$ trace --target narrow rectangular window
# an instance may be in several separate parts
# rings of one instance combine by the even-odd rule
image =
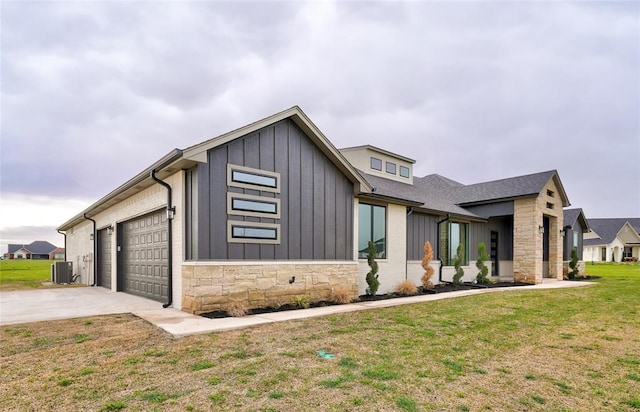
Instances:
[[[228,221],[228,243],[253,243],[276,244],[280,243],[280,224],[270,224],[254,222],[236,221]]]
[[[549,202],[548,203],[547,201],[546,206],[548,209],[552,209],[554,208],[554,204]]]
[[[248,226],[240,226],[232,225],[232,236],[235,238],[267,239],[277,239],[277,230],[274,228],[259,228]]]
[[[276,219],[280,219],[280,200],[281,199],[263,196],[256,196],[233,192],[227,192],[227,213],[230,215],[261,217]]]
[[[550,197],[554,197],[554,192],[551,190],[547,190],[547,195]]]
[[[358,240],[358,257],[361,259],[366,259],[368,254],[368,246],[370,240],[374,243],[376,250],[376,258],[386,259],[386,207],[367,204],[360,204],[358,212],[358,223],[359,227]]]
[[[371,157],[370,162],[371,169],[375,170],[382,171],[382,160],[374,157]]]
[[[231,187],[237,187],[262,191],[278,193],[280,192],[280,175],[279,173],[237,165],[227,164],[227,185]]]
[[[265,213],[270,214],[277,214],[277,204],[270,202],[258,201],[233,198],[232,201],[232,210],[239,211],[248,211]]]
[[[386,172],[390,174],[396,174],[396,164],[391,162],[386,162]]]
[[[440,252],[444,266],[452,266],[458,251],[459,245],[463,245],[461,251],[463,254],[463,266],[468,265],[469,259],[468,230],[469,225],[466,223],[450,222],[448,223],[442,223],[440,231]]]
[[[410,171],[408,167],[404,166],[400,166],[399,169],[401,178],[402,177],[409,178],[410,174]]]
[[[245,183],[260,186],[275,188],[277,187],[277,179],[274,177],[251,173],[236,170],[232,170],[232,181],[238,183]]]

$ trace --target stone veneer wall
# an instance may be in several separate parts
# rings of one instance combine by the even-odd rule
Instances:
[[[266,307],[291,303],[292,298],[298,296],[306,296],[313,302],[330,300],[335,287],[344,286],[349,288],[354,299],[358,296],[358,262],[262,262],[258,263],[242,262],[185,262],[182,267],[182,311],[198,314],[219,310],[226,310],[235,302],[242,302],[247,309],[251,308]],[[295,282],[290,282],[295,275]]]
[[[515,199],[514,204],[514,244],[513,273],[515,282],[533,283],[541,283],[543,278],[543,236],[539,229],[543,224],[543,216],[549,217],[549,277],[562,280],[563,276],[563,262],[562,257],[563,245],[560,230],[563,226],[563,207],[561,197],[552,178],[538,196],[534,198]],[[548,196],[547,191],[553,191],[554,196]],[[552,204],[553,208],[546,207],[548,203]]]

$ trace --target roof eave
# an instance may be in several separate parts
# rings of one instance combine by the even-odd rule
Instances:
[[[155,184],[150,177],[151,170],[156,170],[158,177],[162,178],[174,173],[179,170],[188,166],[190,162],[179,162],[182,157],[182,151],[178,149],[174,149],[146,169],[88,207],[58,227],[57,230],[66,231],[81,222],[86,220],[84,216],[87,215],[94,216],[121,201],[142,190]],[[180,163],[180,167],[175,166]]]

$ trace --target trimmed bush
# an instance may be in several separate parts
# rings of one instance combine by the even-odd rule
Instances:
[[[229,307],[227,311],[228,314],[233,317],[243,317],[247,314],[247,310],[245,305],[243,302],[239,301],[234,301]]]
[[[464,270],[462,269],[462,265],[464,261],[464,251],[463,244],[459,244],[454,260],[455,273],[453,277],[453,283],[457,285],[462,284],[461,280],[464,275]]]
[[[569,263],[569,266],[571,270],[568,272],[568,278],[572,280],[576,278],[579,272],[578,265],[578,258],[577,249],[573,248],[571,252],[571,259]]]
[[[478,268],[479,272],[476,277],[477,283],[482,284],[488,284],[492,282],[488,277],[488,268],[485,263],[489,258],[486,251],[486,246],[484,242],[480,242],[478,246],[478,257],[476,261],[476,267]]]
[[[376,253],[376,249],[375,245],[372,241],[368,241],[368,257],[367,255],[368,264],[371,269],[366,276],[366,281],[368,286],[366,290],[367,295],[372,296],[376,294],[380,285],[378,278],[378,265],[375,259]]]
[[[425,271],[421,279],[423,288],[428,289],[432,289],[434,286],[430,279],[434,273],[434,269],[430,265],[430,263],[433,258],[433,250],[431,245],[428,240],[424,245],[424,256],[422,260],[422,266]]]

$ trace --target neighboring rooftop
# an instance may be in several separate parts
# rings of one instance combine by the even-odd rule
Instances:
[[[614,240],[620,231],[627,222],[633,227],[637,234],[640,234],[640,218],[597,218],[593,219],[588,219],[589,226],[600,238],[586,239],[584,241],[585,246],[589,246],[609,244]]]

